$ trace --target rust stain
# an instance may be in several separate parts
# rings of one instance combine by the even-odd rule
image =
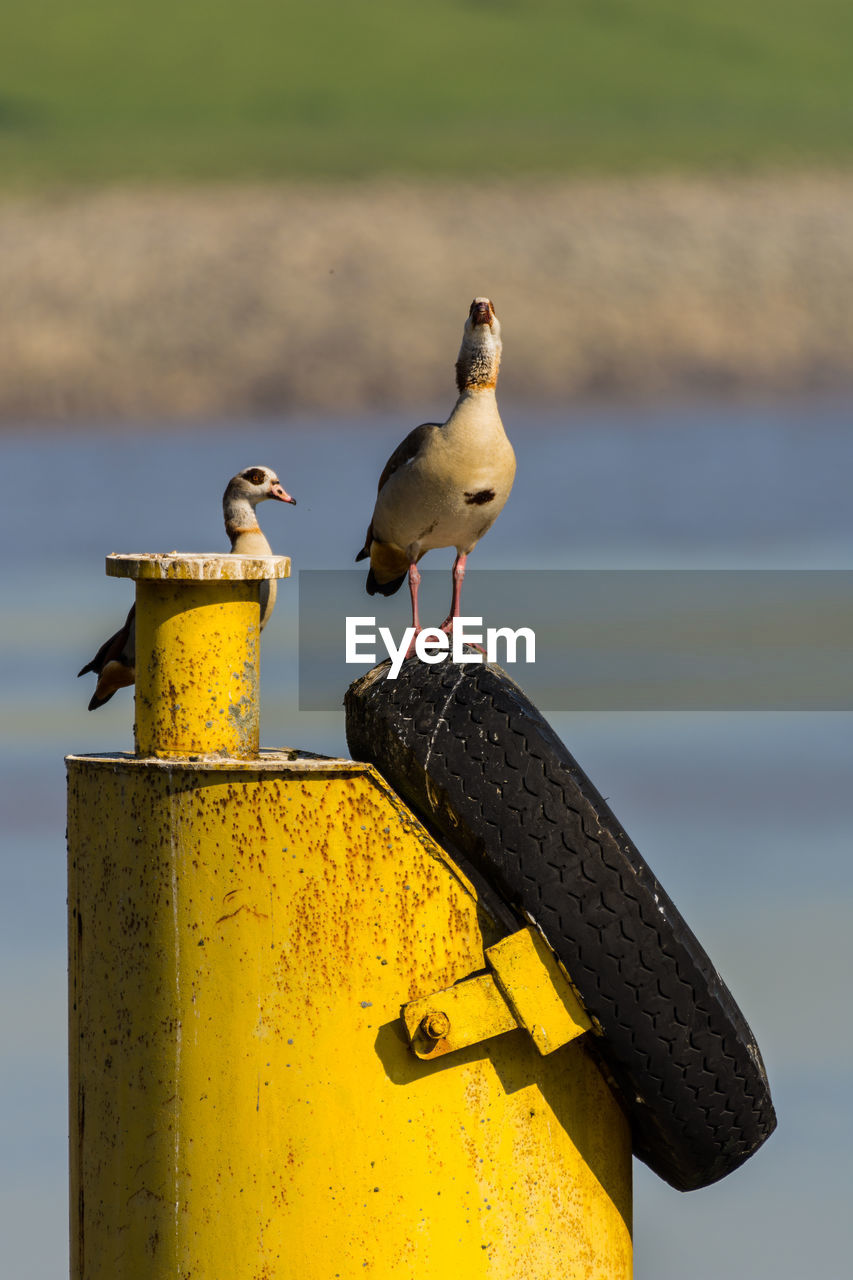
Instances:
[[[260,912],[255,908],[247,904],[243,904],[234,911],[219,917],[214,923],[219,924],[234,917],[242,912],[246,912],[250,914],[255,918],[261,920],[265,920],[269,918],[267,914]]]

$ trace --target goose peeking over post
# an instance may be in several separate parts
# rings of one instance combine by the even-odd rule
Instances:
[[[499,323],[490,299],[478,297],[471,304],[456,365],[456,378],[459,397],[446,423],[426,423],[414,429],[394,451],[381,474],[375,508],[364,546],[355,559],[371,558],[366,587],[368,594],[394,594],[408,575],[412,607],[412,624],[419,633],[418,594],[420,575],[416,564],[430,549],[453,546],[456,550],[450,611],[441,629],[448,632],[460,611],[460,598],[467,557],[499,515],[509,495],[515,474],[515,457],[498,413],[495,391],[502,348]]]
[[[259,466],[248,468],[234,476],[229,483],[223,497],[223,515],[232,553],[260,557],[272,555],[271,548],[258,523],[255,508],[262,501],[272,499],[296,505],[296,500],[285,491],[274,471],[268,467]],[[91,711],[103,706],[118,689],[135,683],[135,603],[129,611],[123,627],[103,644],[93,659],[78,672],[78,677],[90,671],[98,676],[97,686],[87,708]],[[276,580],[260,582],[260,630],[264,628],[274,608],[277,588]]]
[[[260,502],[272,499],[296,505],[296,500],[284,490],[274,471],[266,467],[253,467],[236,474],[229,483],[223,496],[223,515],[232,553],[260,557],[272,555],[270,544],[259,526],[255,509]],[[277,583],[274,579],[261,582],[260,603],[261,608],[260,629],[264,628],[272,613],[276,601]]]

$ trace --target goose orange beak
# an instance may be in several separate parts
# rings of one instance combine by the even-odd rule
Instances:
[[[270,496],[278,500],[295,505],[296,505],[296,500],[284,490],[280,483],[276,483],[270,486]]]

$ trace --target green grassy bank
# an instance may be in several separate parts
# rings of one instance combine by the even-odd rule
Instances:
[[[145,4],[114,0],[30,0],[5,16],[0,44],[0,182],[7,187],[146,179],[270,179],[398,173],[449,176],[626,172],[666,168],[719,169],[847,164],[853,156],[853,7],[841,0],[718,0],[712,5],[685,0],[302,0],[146,0]]]

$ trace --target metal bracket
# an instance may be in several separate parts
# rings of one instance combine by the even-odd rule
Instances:
[[[528,926],[486,949],[485,955],[491,971],[471,976],[445,990],[405,1004],[402,1013],[412,1049],[419,1058],[429,1060],[521,1027],[527,1031],[541,1054],[549,1054],[584,1033],[593,1026],[555,955],[536,929]]]

